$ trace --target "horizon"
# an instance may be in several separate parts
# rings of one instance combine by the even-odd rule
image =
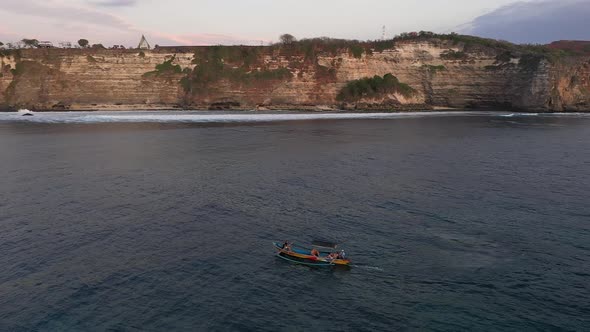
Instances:
[[[312,6],[310,1],[290,1],[280,4],[267,0],[254,0],[246,4],[228,0],[213,4],[183,0],[173,0],[163,9],[155,1],[119,0],[65,0],[61,1],[19,0],[4,0],[5,4],[0,9],[0,40],[6,44],[27,38],[55,43],[70,42],[75,45],[78,39],[87,39],[91,44],[118,45],[135,47],[144,34],[151,45],[170,46],[248,45],[256,46],[268,45],[277,41],[279,36],[286,33],[292,34],[298,39],[307,39],[327,36],[331,38],[364,41],[390,39],[403,32],[431,31],[437,33],[447,33],[454,32],[488,38],[505,40],[519,44],[546,44],[553,41],[568,40],[584,41],[590,39],[584,14],[590,13],[590,5],[581,0],[551,1],[542,0],[530,1],[496,0],[492,2],[457,0],[449,4],[441,4],[431,0],[423,0],[408,4],[397,1],[374,0],[359,9],[349,0],[340,1],[338,9],[333,9],[330,1]],[[548,20],[565,28],[554,31],[545,22],[539,38],[539,21]],[[567,18],[570,27],[556,16]],[[39,32],[37,27],[43,23],[43,32]],[[178,13],[178,8],[183,8],[182,13]]]

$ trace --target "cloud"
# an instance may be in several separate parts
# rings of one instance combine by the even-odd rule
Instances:
[[[6,38],[14,38],[16,35],[3,26],[0,25],[0,41],[1,41],[5,43],[7,42]]]
[[[49,0],[44,1],[30,0],[3,0],[3,4],[0,8],[0,11],[3,11],[24,16],[32,16],[59,21],[75,22],[100,26],[124,30],[129,30],[134,29],[132,25],[117,16],[90,8],[79,6],[67,5],[61,1]]]
[[[98,6],[111,7],[118,7],[133,6],[137,4],[137,0],[106,0],[102,1],[96,1],[90,2],[93,4]]]
[[[590,16],[590,1],[584,0],[567,0],[555,1],[543,0],[530,2],[517,2],[500,8],[490,13],[478,17],[466,25],[461,32],[485,37],[507,40],[517,43],[539,43],[543,44],[558,40],[590,40],[590,24],[588,20]]]
[[[10,37],[6,32],[0,29],[0,38],[20,39],[24,37],[57,41],[70,40],[74,41],[83,37],[94,43],[103,43],[104,45],[123,44],[127,46],[132,45],[137,45],[142,34],[146,36],[152,45],[216,45],[220,44],[229,45],[243,44],[248,45],[260,45],[261,41],[267,44],[268,40],[262,39],[258,40],[236,36],[217,34],[171,34],[138,27],[120,17],[95,7],[79,5],[81,3],[95,3],[99,1],[87,1],[74,3],[69,1],[57,0],[0,0],[4,3],[0,7],[0,22],[3,15],[12,21],[13,30],[17,31],[25,36],[16,37],[13,33]],[[103,0],[99,2],[113,6],[117,3],[121,6],[125,3],[134,3],[138,1],[124,0]]]

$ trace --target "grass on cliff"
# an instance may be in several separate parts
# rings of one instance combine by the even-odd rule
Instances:
[[[376,75],[372,78],[365,78],[348,82],[346,86],[342,88],[337,96],[337,100],[351,102],[358,101],[364,98],[373,98],[383,96],[392,93],[398,93],[406,97],[410,97],[415,94],[416,90],[404,83],[401,83],[396,77],[389,73],[381,77]]]

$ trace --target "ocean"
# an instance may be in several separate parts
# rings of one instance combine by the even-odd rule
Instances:
[[[590,330],[590,114],[526,114],[499,112],[382,113],[332,114],[314,113],[196,112],[98,112],[40,113],[30,117],[0,112],[0,331],[387,331],[402,330],[463,331]],[[277,258],[271,241],[310,243],[314,239],[336,240],[352,260],[352,268],[316,268],[293,264]]]

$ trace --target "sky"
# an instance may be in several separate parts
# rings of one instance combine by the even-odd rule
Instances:
[[[517,2],[513,0],[328,0],[218,0],[214,1],[188,0],[0,0],[0,42],[15,41],[25,38],[54,41],[76,41],[81,38],[106,45],[121,44],[127,46],[136,46],[142,34],[154,45],[189,45],[244,44],[259,45],[277,41],[280,34],[289,33],[299,38],[327,37],[365,40],[381,38],[384,25],[387,39],[402,32],[425,30],[437,32],[463,32],[509,40],[515,35],[514,42],[545,42],[541,35],[562,39],[590,39],[588,22],[577,19],[586,16],[590,11],[579,11],[588,7],[590,0],[530,0]],[[566,21],[571,21],[572,11],[578,14],[567,31],[562,29],[561,34],[548,34],[549,28],[539,29],[537,21],[550,18],[557,10],[561,15],[553,19],[553,24],[558,27]],[[586,30],[575,34],[572,29]]]

